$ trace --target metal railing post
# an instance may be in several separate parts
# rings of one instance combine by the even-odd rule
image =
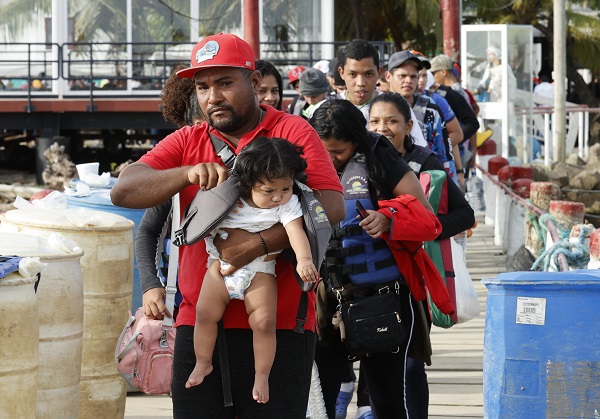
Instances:
[[[523,151],[522,149],[523,160],[524,164],[529,162],[529,154],[528,150],[530,149],[530,145],[528,139],[529,138],[528,131],[527,115],[525,112],[522,116],[522,133],[523,139],[522,143]]]
[[[93,45],[90,41],[89,45],[90,61],[90,74],[89,78],[90,96],[90,102],[88,106],[86,106],[86,111],[91,112],[95,111],[94,98],[93,87],[94,89],[93,76],[93,61],[94,63],[93,54]]]
[[[577,111],[578,117],[578,156],[583,159],[584,155],[584,121],[584,113],[583,111],[579,111],[578,113]]]
[[[25,112],[30,113],[34,111],[34,106],[32,105],[31,88],[32,81],[31,76],[31,43],[27,43],[28,51],[28,55],[27,53],[28,58],[27,63],[28,72],[27,83],[27,104],[25,107]]]
[[[589,157],[589,131],[590,133],[589,124],[589,110],[585,112],[584,119],[585,123],[584,138],[584,158],[587,160]]]
[[[551,163],[552,141],[551,137],[550,122],[550,113],[546,112],[544,115],[544,162],[545,166],[550,167]]]

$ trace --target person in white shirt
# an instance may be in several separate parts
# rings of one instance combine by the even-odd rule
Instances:
[[[347,90],[339,94],[339,98],[348,100],[356,106],[364,116],[366,126],[369,118],[370,103],[379,93],[377,86],[378,81],[382,74],[382,70],[380,66],[379,53],[375,47],[367,41],[360,39],[356,39],[344,46],[338,53],[339,73],[346,85]],[[414,122],[411,134],[414,139],[416,145],[428,146],[419,127],[417,119],[411,109],[411,118]]]

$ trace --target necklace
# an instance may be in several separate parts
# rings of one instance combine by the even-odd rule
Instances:
[[[374,91],[368,101],[361,105],[354,105],[360,110],[370,104],[373,99],[375,98],[376,94],[377,91]],[[348,92],[346,95],[346,100],[348,97]]]

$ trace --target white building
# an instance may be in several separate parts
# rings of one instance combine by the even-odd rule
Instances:
[[[34,80],[42,80],[44,88],[35,94],[64,95],[77,95],[79,90],[86,90],[88,85],[139,94],[155,92],[177,64],[187,64],[192,46],[202,37],[219,32],[231,32],[243,37],[243,19],[242,0],[217,1],[211,0],[103,0],[0,0],[0,79],[5,84],[2,94],[22,94]],[[259,0],[261,58],[274,62],[284,77],[290,69],[298,64],[309,66],[322,59],[332,59],[335,53],[334,36],[333,0]],[[15,5],[28,12],[17,12]],[[23,7],[26,2],[32,2],[31,7]]]

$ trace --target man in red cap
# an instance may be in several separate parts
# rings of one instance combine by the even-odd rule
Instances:
[[[257,136],[280,137],[303,147],[307,167],[308,186],[319,190],[319,198],[331,223],[336,223],[343,218],[345,210],[338,176],[318,135],[303,118],[283,113],[269,106],[259,106],[256,94],[261,82],[260,72],[255,71],[254,53],[250,45],[235,35],[222,33],[204,38],[193,48],[190,67],[176,73],[181,78],[194,78],[198,100],[206,122],[199,126],[185,127],[168,136],[139,160],[126,168],[111,191],[111,199],[116,205],[132,208],[146,208],[156,206],[180,192],[182,214],[200,188],[209,189],[224,181],[228,176],[223,149],[217,154],[210,136],[216,137],[235,155]],[[177,318],[177,334],[174,357],[172,394],[175,417],[214,418],[253,417],[268,418],[305,418],[315,346],[315,297],[313,292],[308,293],[307,321],[298,323],[300,301],[305,298],[294,277],[294,266],[280,257],[276,266],[278,289],[277,320],[277,351],[270,377],[270,401],[265,404],[256,403],[251,397],[254,379],[252,335],[243,301],[234,300],[228,305],[223,318],[232,386],[233,406],[225,407],[218,349],[214,351],[213,370],[200,385],[186,390],[185,384],[195,364],[193,333],[196,315],[195,307],[206,269],[208,257],[203,240],[194,245],[180,247],[179,286],[183,298]],[[225,241],[215,242],[221,253],[221,258],[237,269],[265,253],[260,235],[233,229]],[[151,317],[160,318],[165,314],[164,288],[152,288],[143,293],[144,312]],[[284,228],[279,224],[261,233],[267,249],[274,251],[290,247]]]
[[[302,66],[297,66],[288,72],[288,77],[289,85],[295,90],[299,93],[299,82],[301,74],[305,71],[306,71],[306,68]]]
[[[297,66],[288,72],[288,78],[289,82],[288,85],[292,87],[297,93],[297,94],[293,96],[291,101],[287,108],[287,113],[294,114],[293,110],[294,110],[298,101],[302,96],[299,88],[300,84],[300,78],[302,73],[306,71],[306,68],[302,66]]]

